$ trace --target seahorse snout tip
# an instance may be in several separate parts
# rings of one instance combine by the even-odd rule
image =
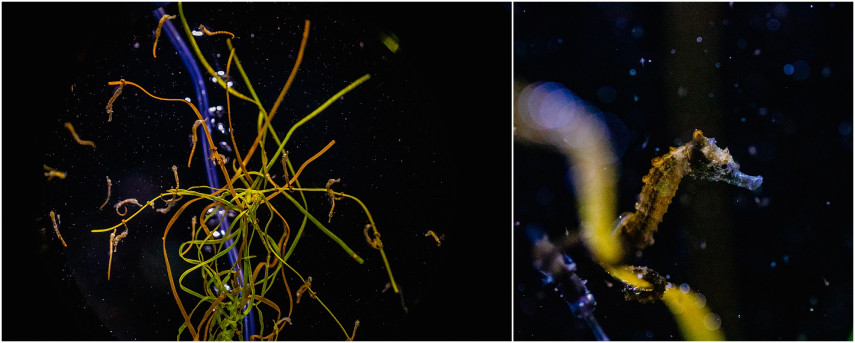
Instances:
[[[755,177],[748,177],[746,182],[745,187],[750,190],[753,191],[757,189],[762,185],[763,181],[763,177],[759,175]]]

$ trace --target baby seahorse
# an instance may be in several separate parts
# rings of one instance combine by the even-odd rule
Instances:
[[[733,159],[728,150],[719,148],[714,138],[706,138],[700,130],[695,130],[691,141],[678,148],[671,147],[670,152],[661,157],[657,157],[652,160],[652,167],[649,172],[642,180],[644,184],[639,201],[635,206],[636,212],[622,215],[615,230],[619,233],[627,248],[644,249],[654,243],[653,235],[667,210],[683,176],[690,176],[700,180],[721,181],[751,190],[759,188],[763,181],[762,176],[749,176],[739,171],[739,166]]]

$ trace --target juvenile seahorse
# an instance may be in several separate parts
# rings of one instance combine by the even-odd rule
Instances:
[[[671,147],[670,152],[661,157],[657,157],[652,160],[652,167],[649,172],[642,180],[644,184],[639,201],[635,206],[636,212],[622,215],[616,229],[627,247],[642,249],[654,243],[653,235],[672,201],[681,180],[685,176],[691,176],[697,179],[713,181],[722,181],[751,190],[757,189],[762,184],[763,176],[749,176],[739,171],[739,166],[733,159],[728,150],[719,148],[714,138],[706,138],[700,130],[695,130],[691,141],[678,148]]]

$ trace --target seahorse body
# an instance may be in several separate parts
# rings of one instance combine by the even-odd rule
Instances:
[[[653,235],[667,210],[683,177],[688,175],[698,179],[713,181],[722,181],[752,190],[757,189],[763,182],[762,176],[748,176],[739,171],[739,166],[730,155],[728,149],[720,149],[713,138],[705,138],[700,130],[695,130],[691,141],[678,148],[672,147],[668,153],[661,157],[654,158],[649,172],[642,180],[644,184],[639,201],[635,206],[636,212],[622,216],[616,228],[627,248],[643,249],[654,243]]]

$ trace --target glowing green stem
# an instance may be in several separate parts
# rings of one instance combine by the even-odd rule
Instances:
[[[362,264],[364,263],[364,260],[360,257],[351,249],[342,240],[329,230],[313,216],[301,206],[297,200],[292,197],[285,192],[280,193],[285,196],[311,221],[323,232],[330,238],[342,247],[343,250],[354,259],[357,263]]]
[[[328,107],[334,102],[346,94],[353,89],[369,79],[372,75],[366,74],[355,81],[331,97],[320,106],[295,124],[291,128],[288,132],[271,160],[264,170],[266,172],[270,170],[270,169],[276,161],[279,155],[283,152],[285,144],[286,144],[295,130],[320,113]]]

